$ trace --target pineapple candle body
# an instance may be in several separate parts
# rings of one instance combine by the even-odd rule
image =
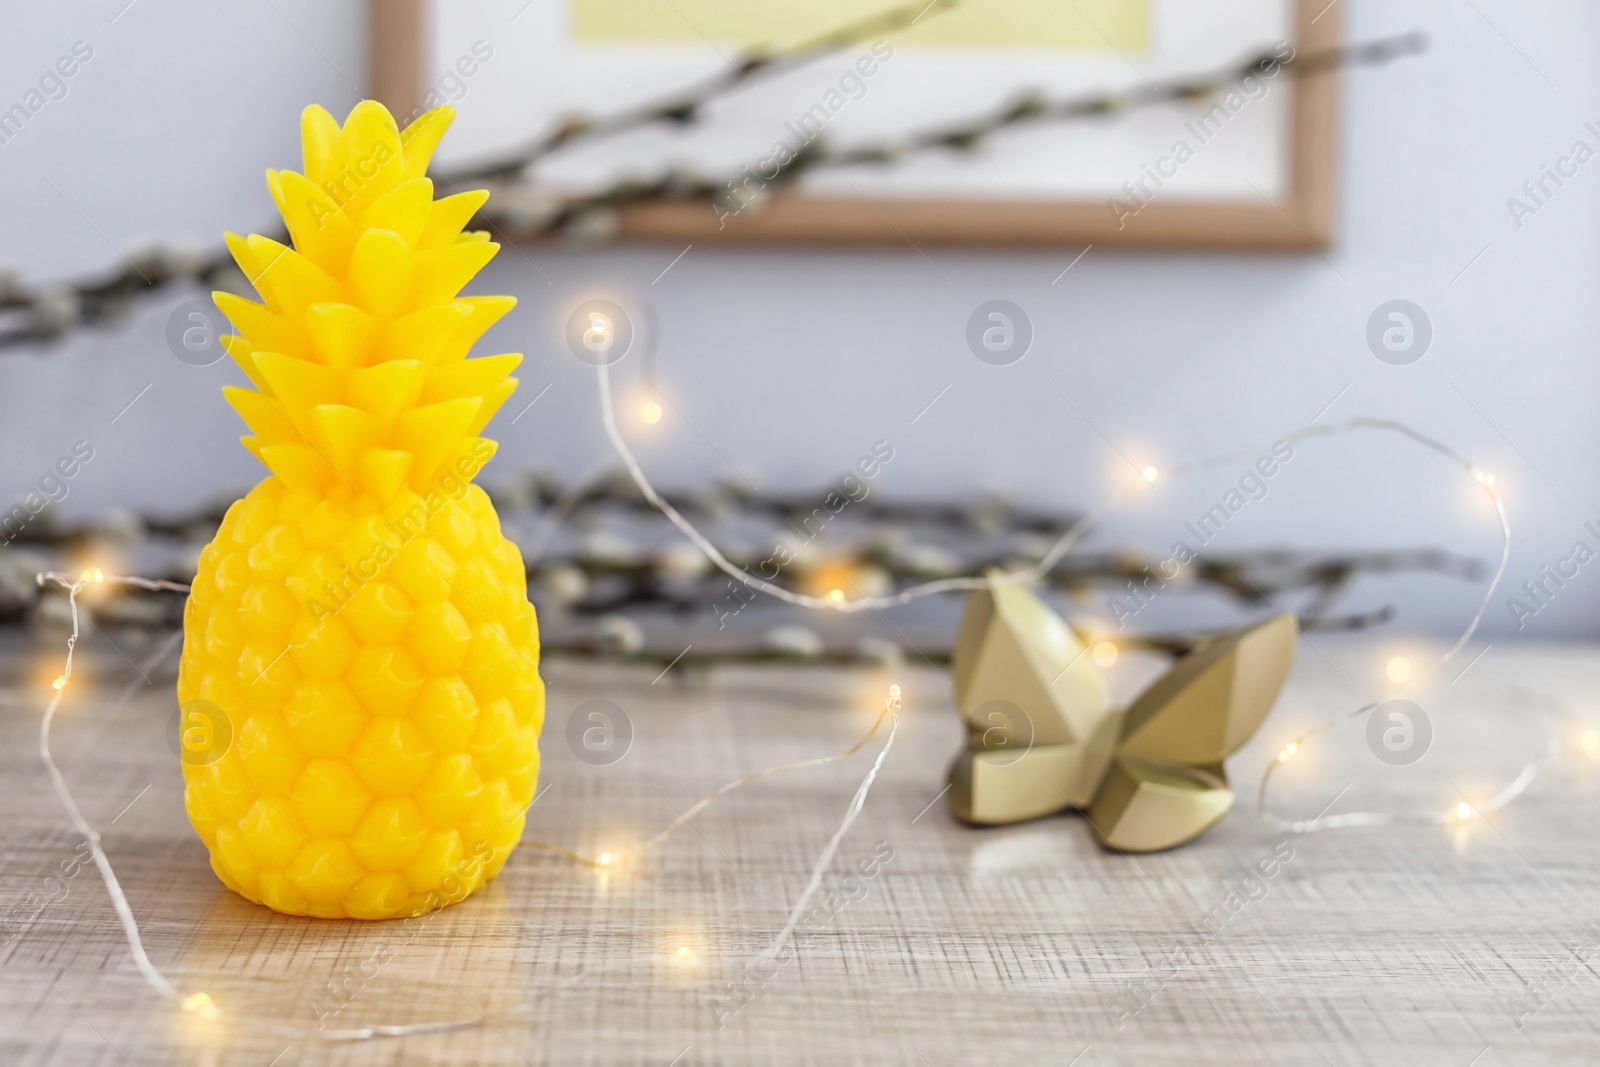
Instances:
[[[250,900],[290,914],[377,919],[415,914],[461,900],[497,874],[518,841],[535,790],[544,702],[537,628],[520,551],[502,535],[492,502],[472,480],[496,448],[479,434],[514,389],[518,354],[466,359],[470,346],[515,304],[510,297],[460,297],[458,292],[498,251],[484,234],[461,231],[488,195],[473,191],[435,200],[426,165],[453,115],[449,107],[427,112],[402,133],[383,106],[367,100],[353,110],[342,129],[324,109],[308,107],[302,121],[306,173],[267,173],[294,247],[257,236],[227,239],[263,304],[217,293],[217,304],[238,330],[227,349],[256,387],[224,390],[255,435],[243,441],[272,473],[229,509],[213,542],[204,549],[186,608],[177,697],[221,719],[232,743],[184,764],[186,808],[222,882]]]

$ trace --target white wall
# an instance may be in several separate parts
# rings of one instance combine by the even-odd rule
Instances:
[[[1580,1],[1447,3],[1343,3],[1350,37],[1426,29],[1433,42],[1428,55],[1346,79],[1338,248],[1323,256],[1090,253],[1056,285],[1051,282],[1076,253],[925,250],[937,270],[913,249],[763,252],[695,248],[654,286],[649,283],[681,248],[503,252],[479,290],[516,292],[524,303],[491,340],[526,353],[524,396],[551,389],[514,427],[501,416],[501,471],[541,465],[577,475],[606,458],[590,372],[562,348],[554,328],[580,296],[612,291],[652,302],[662,324],[657,380],[677,408],[655,429],[628,419],[649,468],[668,486],[730,476],[725,454],[762,488],[816,486],[882,437],[898,452],[878,486],[891,494],[951,496],[987,488],[1065,507],[1092,504],[1128,470],[1116,452],[1055,390],[1062,390],[1124,454],[1157,465],[1250,445],[1306,423],[1344,389],[1322,422],[1369,414],[1406,420],[1494,470],[1514,525],[1513,587],[1565,553],[1600,514],[1600,371],[1594,359],[1600,268],[1600,160],[1588,164],[1519,229],[1505,203],[1580,138],[1600,149],[1600,105],[1600,9]],[[213,243],[223,229],[265,228],[273,219],[260,171],[297,163],[297,111],[314,100],[341,114],[357,98],[364,67],[361,5],[290,0],[233,6],[163,0],[16,9],[0,44],[0,105],[7,105],[78,39],[96,50],[69,87],[0,152],[0,258],[33,280],[107,267],[151,237]],[[166,299],[143,307],[122,329],[74,338],[46,357],[0,358],[0,498],[13,499],[79,437],[99,450],[62,507],[75,514],[110,505],[177,510],[259,476],[217,387],[239,376],[225,365],[191,369],[165,349]],[[1491,560],[1499,538],[1486,502],[1434,455],[1371,435],[1308,444],[1213,545],[1439,545]],[[1144,499],[1097,543],[1125,540],[1161,550],[1238,475],[1222,471]],[[1034,351],[1011,368],[980,364],[962,339],[968,313],[992,296],[1020,303],[1036,325]],[[1399,296],[1424,306],[1436,332],[1429,355],[1410,367],[1387,366],[1369,353],[1362,334],[1373,308]],[[1397,600],[1405,624],[1445,632],[1459,627],[1482,590],[1442,579],[1370,588],[1361,603]],[[1527,626],[1526,636],[1592,636],[1600,631],[1600,565],[1590,566]],[[1503,596],[1487,617],[1494,631],[1512,631]],[[153,388],[113,426],[109,420],[148,383]],[[911,419],[948,383],[953,387],[912,426]],[[625,386],[640,367],[634,359],[617,367]]]

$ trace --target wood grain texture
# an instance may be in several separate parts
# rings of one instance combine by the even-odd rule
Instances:
[[[94,637],[56,735],[58,759],[121,875],[155,961],[186,990],[206,989],[227,1014],[314,1028],[330,980],[349,991],[331,1026],[452,1019],[537,997],[533,1010],[466,1033],[330,1046],[192,1018],[159,1003],[137,977],[96,872],[87,868],[63,883],[66,894],[0,935],[0,1063],[22,1067],[97,1067],[101,1065],[856,1064],[1504,1064],[1595,1063],[1600,1040],[1595,976],[1570,953],[1596,954],[1599,790],[1580,758],[1568,759],[1488,827],[1334,831],[1290,839],[1292,856],[1230,913],[1226,897],[1284,839],[1253,816],[1254,775],[1298,727],[1360,703],[1355,664],[1382,660],[1324,637],[1302,653],[1283,700],[1257,740],[1229,763],[1242,803],[1195,846],[1133,859],[1099,850],[1080,816],[981,831],[953,823],[937,793],[962,733],[943,678],[928,668],[900,672],[909,710],[880,780],[825,883],[837,906],[742,1010],[718,1024],[713,1001],[776,933],[872,756],[766,780],[716,805],[632,869],[602,873],[523,849],[490,888],[408,934],[399,926],[282,917],[227,893],[182,814],[179,769],[162,735],[173,705],[170,661],[144,687],[123,658]],[[530,812],[527,836],[591,851],[626,847],[729,778],[776,763],[842,750],[865,729],[890,677],[828,670],[740,669],[703,677],[551,662],[543,793]],[[1333,811],[1399,798],[1442,804],[1509,779],[1552,724],[1575,727],[1504,680],[1583,700],[1600,684],[1600,649],[1494,649],[1434,708],[1435,750],[1412,769],[1377,765],[1355,726],[1314,752],[1281,801],[1292,815],[1309,815],[1348,785]],[[0,648],[7,701],[0,724],[0,909],[14,917],[77,846],[37,760],[38,690],[60,652],[55,639]],[[634,726],[630,752],[611,767],[580,763],[564,741],[568,715],[592,697],[622,706]],[[1544,977],[1548,1002],[1519,1029],[1510,1000]],[[842,874],[884,841],[894,852],[873,877],[845,885]],[[1132,982],[1148,990],[1138,1012],[1123,1014]],[[1140,664],[1116,668],[1124,697]],[[148,651],[117,638],[131,662]]]

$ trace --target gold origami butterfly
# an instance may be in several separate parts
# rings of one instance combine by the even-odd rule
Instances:
[[[1022,586],[998,582],[969,595],[954,650],[955,698],[967,724],[967,743],[949,771],[949,802],[956,817],[973,824],[1008,824],[1075,808],[1084,810],[1103,844],[1127,853],[1161,850],[1192,841],[1224,816],[1234,803],[1222,762],[1250,738],[1275,703],[1294,656],[1297,628],[1294,617],[1281,615],[1256,626],[1211,638],[1183,656],[1124,710],[1113,708],[1105,680],[1065,621]]]

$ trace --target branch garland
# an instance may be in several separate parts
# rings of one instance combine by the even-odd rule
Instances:
[[[546,651],[571,657],[611,659],[687,667],[776,662],[841,665],[896,662],[908,658],[946,663],[949,648],[907,648],[874,636],[831,646],[813,630],[783,623],[782,608],[758,615],[769,628],[752,636],[750,619],[725,634],[710,627],[714,608],[731,604],[726,579],[676,541],[661,542],[659,514],[627,479],[608,475],[573,487],[539,472],[495,491],[509,528],[528,530],[524,546],[548,544],[554,523],[562,523],[569,542],[556,554],[525,546],[526,574],[547,622]],[[821,594],[838,583],[888,591],[931,579],[1012,567],[1037,554],[1040,539],[1072,524],[1076,516],[1013,507],[994,497],[970,505],[890,500],[874,495],[852,504],[830,544],[810,544],[783,570],[783,582]],[[1173,585],[1223,596],[1249,609],[1269,608],[1287,595],[1311,593],[1301,613],[1305,630],[1367,630],[1393,618],[1392,606],[1347,616],[1333,614],[1334,605],[1358,577],[1402,573],[1431,573],[1470,581],[1482,576],[1477,561],[1434,549],[1317,553],[1271,548],[1228,555],[1196,555]],[[35,573],[57,562],[115,556],[166,559],[166,581],[190,581],[195,551],[212,538],[225,509],[204,506],[184,516],[144,517],[125,513],[67,529],[50,524],[47,516],[21,530],[16,548],[0,549],[0,624],[38,626],[60,621],[61,604],[32,580]],[[790,540],[820,494],[754,494],[729,484],[701,494],[674,494],[677,508],[747,531],[752,522],[765,526],[764,538]],[[1065,556],[1043,579],[1057,595],[1110,594],[1134,604],[1159,562],[1132,552]],[[106,588],[85,607],[99,626],[167,630],[181,624],[181,602]],[[1094,635],[1120,646],[1181,655],[1206,635],[1201,633],[1133,634]],[[652,647],[644,623],[672,618],[675,640],[695,640],[696,649]],[[768,549],[725,545],[722,551],[737,567],[758,568]],[[703,638],[682,627],[683,617],[705,612]]]
[[[14,272],[0,271],[0,349],[57,342],[74,328],[115,325],[140,297],[155,294],[184,281],[248,296],[249,286],[225,248],[204,251],[156,246],[125,256],[125,269],[52,285],[25,285]],[[676,92],[655,103],[625,109],[599,118],[577,115],[566,118],[542,136],[501,159],[462,168],[441,176],[446,181],[469,181],[514,175],[536,162],[576,143],[598,140],[656,124],[687,124],[698,120],[711,102],[759,79],[777,76],[956,6],[961,0],[913,0],[906,4],[781,49],[754,50],[733,62],[727,70]],[[274,238],[286,244],[289,237],[280,229]]]
[[[1423,51],[1427,41],[1419,32],[1283,58],[1268,50],[1229,67],[1121,90],[1052,99],[1036,91],[1023,92],[1013,102],[986,113],[898,137],[834,149],[823,134],[777,163],[776,174],[756,179],[764,197],[793,186],[807,174],[853,166],[891,166],[937,149],[974,153],[996,135],[1015,128],[1106,118],[1162,104],[1200,99],[1217,94],[1253,75],[1285,71],[1298,78],[1346,67],[1378,65]],[[615,231],[615,214],[620,208],[643,203],[697,202],[743,207],[735,187],[752,183],[750,163],[729,175],[710,178],[676,167],[651,178],[626,177],[601,190],[565,200],[550,197],[525,180],[491,186],[492,198],[481,217],[516,238],[568,235],[605,238]],[[463,174],[463,181],[503,175],[504,169]]]
[[[763,77],[779,75],[957,5],[960,0],[915,0],[784,49],[751,52],[720,73],[657,101],[597,118],[574,115],[505,158],[459,169],[442,177],[452,181],[501,180],[500,194],[479,221],[519,237],[608,234],[620,207],[647,202],[700,200],[714,207],[750,170],[715,180],[673,170],[651,180],[625,179],[592,193],[559,202],[539,194],[526,169],[565,148],[658,124],[698,122],[711,102]],[[834,149],[821,137],[784,162],[765,184],[783,190],[813,171],[852,166],[889,166],[932,150],[976,151],[993,136],[1013,128],[1113,116],[1139,108],[1212,96],[1250,76],[1284,70],[1301,77],[1347,66],[1379,64],[1422,50],[1423,37],[1412,34],[1281,59],[1268,51],[1234,66],[1129,89],[1051,100],[1034,91],[985,114],[887,140]],[[59,340],[76,327],[115,324],[140,298],[181,282],[244,292],[245,280],[225,250],[209,252],[155,247],[126,258],[126,270],[50,288],[26,287],[15,274],[0,272],[0,350]],[[1428,571],[1472,578],[1478,564],[1433,549],[1315,557],[1283,550],[1195,559],[1190,581],[1258,606],[1280,592],[1314,589],[1307,627],[1356,630],[1387,621],[1392,609],[1338,618],[1326,614],[1353,578],[1365,573]],[[716,580],[660,553],[647,560],[614,544],[606,551],[528,562],[529,580],[546,585],[558,610],[619,620],[618,612],[654,608],[683,613],[705,607],[704,587]],[[908,551],[879,539],[827,559],[797,559],[790,576],[800,584],[841,570],[893,586],[1013,562],[1018,553],[993,553],[967,562],[931,545]],[[994,534],[1041,534],[1060,529],[1069,517],[1018,510],[992,498],[973,505],[890,502],[858,501],[853,517],[871,526],[917,525]],[[608,506],[641,515],[654,511],[622,476],[576,490],[537,474],[498,502],[577,514]],[[674,506],[712,516],[759,516],[791,528],[812,513],[812,496],[758,496],[726,484],[707,497],[674,499]],[[1126,554],[1063,560],[1045,579],[1060,593],[1142,580],[1154,562]],[[208,539],[222,517],[220,507],[177,518],[123,517],[116,540],[148,534],[181,541]],[[764,662],[772,657],[849,662],[857,651],[827,652],[809,638],[786,650],[782,644],[710,654],[716,661]],[[104,529],[56,530],[47,522],[28,526],[16,540],[62,553],[97,542]],[[0,572],[0,620],[27,621],[40,609]],[[581,655],[615,652],[649,658],[636,641],[601,637],[551,649]],[[1198,639],[1193,634],[1138,639],[1145,646],[1180,652]],[[139,612],[120,620],[113,601],[102,606],[112,624],[166,623]],[[727,556],[747,567],[757,563],[729,549]]]
[[[529,165],[573,144],[601,139],[655,124],[693,122],[701,117],[708,103],[756,77],[786,72],[955,4],[959,0],[933,0],[897,8],[783,50],[747,55],[726,72],[652,104],[597,118],[571,118],[507,158],[442,174],[447,183],[490,180],[496,194],[478,221],[513,238],[562,237],[605,240],[616,231],[617,211],[633,204],[700,201],[713,208],[747,178],[750,165],[716,179],[674,169],[652,178],[624,178],[591,193],[565,199],[549,196],[522,173]],[[1159,104],[1204,98],[1277,65],[1298,78],[1349,66],[1379,65],[1423,50],[1426,39],[1415,33],[1295,56],[1284,61],[1267,52],[1234,66],[1124,90],[1051,100],[1036,92],[1023,93],[1015,102],[985,114],[879,142],[833,149],[822,136],[802,148],[763,183],[774,190],[790,188],[807,173],[858,165],[889,166],[934,150],[975,151],[996,134],[1018,127],[1110,117]],[[0,351],[56,343],[77,328],[114,326],[137,300],[185,282],[247,294],[249,286],[225,249],[205,251],[155,247],[128,256],[125,269],[50,285],[25,284],[15,273],[0,272]]]
[[[607,138],[654,125],[689,126],[701,120],[707,107],[715,100],[747,86],[753,86],[758,79],[775,77],[878,37],[908,28],[926,15],[936,15],[956,7],[961,0],[913,0],[907,4],[872,15],[782,49],[754,50],[731,62],[725,70],[654,102],[599,117],[572,115],[558,122],[550,131],[498,159],[454,169],[447,175],[451,181],[472,181],[514,177],[536,163],[575,144]]]

